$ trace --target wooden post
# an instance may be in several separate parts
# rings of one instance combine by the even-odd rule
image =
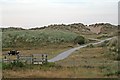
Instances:
[[[16,62],[19,62],[19,55],[16,56],[17,58]]]
[[[5,55],[4,59],[7,59]]]
[[[32,54],[31,57],[31,63],[34,64],[34,58]]]
[[[44,62],[44,54],[42,54],[42,65]]]
[[[45,63],[47,63],[47,55],[46,53],[45,59]]]

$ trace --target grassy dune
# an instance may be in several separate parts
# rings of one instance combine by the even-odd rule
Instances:
[[[35,54],[48,54],[48,59],[49,59],[66,50],[71,48],[75,46],[73,43],[75,38],[76,38],[77,34],[67,31],[66,32],[64,31],[59,30],[47,29],[44,29],[40,30],[17,30],[13,31],[15,30],[10,31],[12,30],[4,31],[3,34],[3,39],[2,37],[3,44],[2,44],[3,46],[2,51],[3,49],[3,53],[8,53],[6,52],[13,49],[13,50],[15,49],[20,51],[20,54],[26,55]]]
[[[33,47],[46,46],[50,44],[56,44],[65,43],[69,43],[73,42],[73,41],[77,35],[77,34],[69,32],[66,32],[58,30],[53,30],[49,29],[51,30],[29,30],[15,31],[11,31],[3,32],[3,39],[2,37],[3,44],[3,48],[15,48],[19,47],[17,48],[22,48],[26,47],[28,48],[32,47],[31,48]]]
[[[117,49],[116,44],[118,44],[116,40],[111,40],[110,42],[106,42],[99,45],[90,47],[91,46],[86,47],[76,51],[71,55],[67,58],[66,59],[50,64],[52,63],[45,65],[27,65],[26,63],[26,66],[21,68],[15,67],[14,67],[11,69],[4,69],[3,72],[3,76],[9,78],[56,78],[115,78],[120,73],[118,70],[118,61],[116,57],[117,55]],[[74,39],[78,36],[80,35],[84,35],[85,38],[96,38],[103,39],[108,37],[114,36],[114,34],[110,34],[111,33],[113,28],[109,28],[109,30],[107,30],[107,28],[101,30],[104,31],[98,34],[94,34],[88,29],[86,29],[86,27],[84,25],[78,24],[67,25],[67,28],[66,25],[62,24],[63,25],[52,25],[47,28],[46,27],[36,29],[38,28],[28,30],[20,29],[22,28],[15,30],[11,28],[10,30],[4,29],[3,33],[3,37],[2,39],[3,43],[2,45],[3,49],[3,53],[7,53],[8,50],[15,49],[19,50],[21,54],[25,55],[34,54],[34,53],[39,54],[45,53],[49,55],[48,56],[49,59],[53,57],[66,50],[76,46],[74,43]],[[101,25],[104,26],[104,24]]]

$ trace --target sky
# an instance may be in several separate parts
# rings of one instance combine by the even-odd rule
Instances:
[[[41,27],[46,26],[52,24],[67,24],[78,23],[82,23],[88,25],[96,23],[100,23],[104,22],[105,23],[109,23],[117,25],[118,23],[118,1],[120,0],[0,0],[0,27],[21,27],[26,28]]]

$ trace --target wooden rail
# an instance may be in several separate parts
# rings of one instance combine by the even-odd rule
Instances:
[[[34,54],[30,55],[17,55],[13,56],[9,55],[4,56],[4,58],[2,58],[2,62],[4,63],[8,63],[16,61],[18,61],[29,64],[40,64],[47,63],[47,54]]]

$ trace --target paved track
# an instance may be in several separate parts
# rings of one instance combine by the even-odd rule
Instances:
[[[111,37],[113,38],[110,38],[103,40],[100,41],[95,43],[91,43],[79,46],[80,47],[73,48],[59,54],[55,57],[47,61],[50,62],[54,62],[65,59],[66,58],[75,51],[80,49],[81,48],[87,47],[86,46],[91,44],[96,45],[108,40],[110,40],[115,37]]]

